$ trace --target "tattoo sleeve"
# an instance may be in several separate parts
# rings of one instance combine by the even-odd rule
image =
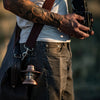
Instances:
[[[36,23],[44,24],[49,25],[56,27],[59,27],[60,25],[60,21],[62,20],[62,16],[58,14],[51,12],[38,6],[29,0],[3,0],[4,2],[4,6],[7,5],[7,7],[4,7],[7,9],[17,15],[23,18],[33,22]]]

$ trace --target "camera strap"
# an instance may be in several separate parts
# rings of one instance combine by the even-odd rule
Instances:
[[[35,47],[36,41],[44,25],[42,24],[35,23],[33,26],[29,36],[25,45],[27,47],[31,49]],[[43,5],[42,8],[46,9],[50,11],[51,11],[53,5],[55,0],[46,0]]]

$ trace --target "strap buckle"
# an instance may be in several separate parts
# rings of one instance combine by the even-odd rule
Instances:
[[[29,48],[25,46],[25,43],[24,45],[24,49],[25,47],[26,51],[22,53],[22,59],[20,60],[24,60],[24,58],[30,53],[28,52],[32,52],[34,49],[35,48],[29,49]]]

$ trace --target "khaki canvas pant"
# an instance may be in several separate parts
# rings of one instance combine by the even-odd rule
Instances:
[[[38,85],[33,87],[31,93],[31,100],[74,100],[73,86],[72,71],[72,67],[71,69],[72,64],[71,60],[72,56],[70,47],[70,43],[61,43],[41,42],[37,42],[34,52],[30,55],[31,61],[29,64],[33,64],[37,70],[41,71],[42,75],[41,73],[40,78],[38,82]],[[20,47],[21,47],[21,51],[24,52],[23,44],[21,44]],[[23,64],[23,66],[26,66],[28,63],[26,60]]]

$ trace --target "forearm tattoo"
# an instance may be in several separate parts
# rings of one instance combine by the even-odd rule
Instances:
[[[9,2],[8,9],[9,10],[15,14],[23,18],[33,22],[36,23],[44,24],[49,25],[56,27],[59,27],[60,25],[60,21],[62,20],[62,16],[58,14],[56,14],[40,7],[35,4],[29,0],[7,0],[9,1],[4,0],[4,1]]]

